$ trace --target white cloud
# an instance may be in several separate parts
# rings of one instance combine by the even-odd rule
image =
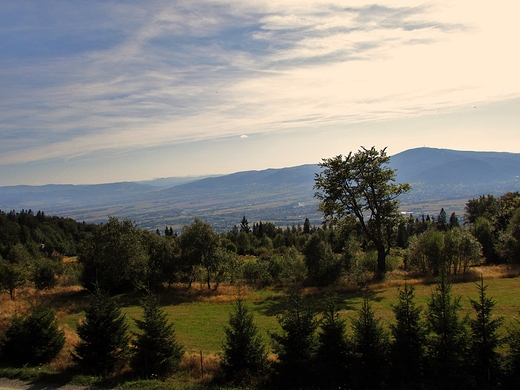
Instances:
[[[440,1],[417,7],[413,1],[380,1],[376,4],[358,0],[349,2],[347,8],[344,1],[211,1],[200,3],[189,1],[157,1],[129,6],[125,3],[89,3],[81,8],[90,18],[83,20],[78,13],[67,23],[55,27],[47,20],[40,20],[42,28],[34,27],[28,37],[40,37],[57,55],[35,54],[35,47],[21,54],[9,46],[0,60],[0,84],[4,92],[0,98],[0,164],[10,164],[54,158],[69,158],[101,151],[127,150],[230,136],[247,137],[244,133],[278,132],[304,128],[324,130],[361,122],[411,117],[520,96],[519,60],[515,48],[520,29],[515,19],[519,7],[512,1],[506,10],[485,3]],[[35,19],[44,5],[35,6],[29,12]],[[5,24],[0,30],[0,39],[12,33]],[[72,6],[53,18],[66,20]],[[69,34],[83,46],[66,45]],[[108,42],[96,30],[106,31]]]

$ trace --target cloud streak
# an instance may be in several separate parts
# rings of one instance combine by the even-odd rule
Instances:
[[[393,5],[384,1],[375,4],[359,1],[346,8],[341,1],[278,2],[274,1],[178,1],[120,2],[19,2],[0,5],[0,86],[4,92],[0,98],[0,164],[6,165],[51,159],[67,159],[94,153],[143,148],[248,134],[289,131],[308,126],[319,129],[336,128],[354,123],[416,116],[447,110],[479,102],[490,102],[519,96],[518,60],[513,60],[508,44],[519,28],[506,24],[513,30],[495,30],[500,23],[484,6],[470,2],[454,5],[448,2],[416,6],[410,0]],[[483,64],[481,50],[486,50],[495,57]],[[507,61],[498,75],[494,61]],[[463,5],[472,7],[472,15],[464,14]],[[507,50],[496,50],[497,42],[501,42]]]

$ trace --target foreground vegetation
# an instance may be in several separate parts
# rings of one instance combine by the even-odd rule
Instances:
[[[185,351],[178,370],[165,381],[141,381],[132,374],[129,365],[123,365],[109,375],[84,375],[74,364],[70,353],[80,340],[75,332],[78,322],[85,317],[85,311],[89,305],[89,294],[78,287],[59,287],[41,292],[28,288],[21,290],[16,301],[11,301],[7,295],[3,295],[1,306],[4,318],[12,314],[14,310],[20,311],[37,301],[41,304],[55,308],[60,328],[64,330],[66,337],[66,346],[56,359],[48,364],[34,368],[17,369],[5,367],[0,372],[3,376],[28,380],[40,380],[74,384],[132,388],[136,386],[143,387],[196,388],[200,386],[223,386],[224,374],[220,366],[226,334],[225,327],[229,325],[229,316],[233,311],[238,294],[254,318],[254,323],[258,328],[258,334],[272,362],[275,356],[270,334],[280,334],[282,330],[279,320],[291,307],[290,292],[284,289],[251,290],[245,287],[230,286],[226,284],[216,291],[208,291],[204,285],[193,286],[191,291],[177,285],[164,290],[161,296],[161,307],[173,323],[177,342],[184,347]],[[345,334],[352,338],[355,332],[353,326],[358,317],[366,298],[375,318],[379,318],[387,338],[391,335],[391,325],[397,323],[393,307],[399,303],[398,287],[403,289],[405,284],[415,287],[415,304],[424,311],[436,286],[434,278],[401,279],[404,275],[402,271],[396,271],[388,275],[386,282],[371,283],[369,287],[340,284],[332,289],[337,297],[337,312],[340,319],[346,321]],[[518,326],[519,307],[516,297],[520,287],[520,277],[515,269],[503,266],[474,268],[469,274],[452,279],[453,285],[452,295],[462,297],[462,306],[458,316],[462,321],[466,316],[477,318],[469,299],[477,300],[479,296],[478,287],[479,275],[485,273],[485,283],[488,287],[487,294],[497,302],[493,310],[493,317],[505,319],[498,331],[499,337],[508,337],[510,330]],[[307,287],[302,290],[302,305],[314,313],[316,320],[323,321],[323,311],[326,307],[330,288]],[[140,303],[141,294],[132,293],[114,296],[115,302],[121,307],[132,332],[139,331],[133,318],[142,319],[143,313]],[[497,350],[503,357],[508,354],[509,348],[505,343]]]
[[[514,298],[520,280],[515,271],[520,262],[520,193],[509,193],[497,198],[488,195],[467,201],[465,222],[441,209],[437,216],[400,216],[397,197],[410,186],[393,184],[395,173],[387,167],[387,154],[374,148],[323,161],[323,171],[315,180],[325,219],[322,227],[311,226],[307,218],[302,225],[282,228],[261,221],[250,226],[246,217],[228,233],[216,233],[210,225],[197,219],[177,233],[167,226],[164,231],[148,232],[112,216],[106,224],[91,225],[28,211],[0,213],[0,287],[5,293],[1,308],[0,360],[6,367],[2,374],[13,375],[10,367],[41,366],[53,380],[111,386],[139,379],[167,380],[151,386],[178,381],[184,386],[239,386],[279,388],[451,388],[511,387],[520,373],[520,325],[514,317],[518,310]],[[28,368],[13,372],[26,376],[35,372]],[[132,387],[151,382],[132,382]]]

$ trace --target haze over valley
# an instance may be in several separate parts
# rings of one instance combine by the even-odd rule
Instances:
[[[197,217],[208,222],[217,230],[226,231],[238,224],[245,214],[250,222],[269,221],[283,227],[302,223],[307,217],[314,224],[320,225],[323,216],[317,209],[318,200],[314,198],[314,176],[320,170],[316,163],[286,168],[239,172],[232,174],[212,177],[166,178],[140,182],[124,182],[92,185],[0,186],[0,209],[5,210],[33,209],[88,222],[106,222],[109,215],[129,219],[142,228],[163,230],[165,226],[172,226],[177,230]],[[412,184],[412,191],[400,197],[402,211],[415,214],[437,215],[441,207],[462,217],[466,200],[486,194],[501,195],[507,191],[520,191],[520,153],[471,152],[429,148],[418,148],[405,151],[391,157],[390,166],[397,171],[397,182]]]

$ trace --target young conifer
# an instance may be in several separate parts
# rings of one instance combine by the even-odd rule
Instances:
[[[325,309],[320,326],[320,331],[318,335],[318,346],[316,360],[320,374],[320,384],[327,388],[336,388],[346,386],[350,381],[350,367],[352,351],[352,347],[346,335],[346,321],[340,317],[337,302],[337,296],[333,294],[329,294],[325,303]]]
[[[389,343],[387,335],[382,326],[380,318],[376,318],[373,310],[367,296],[365,296],[357,318],[353,320],[353,343],[355,376],[360,388],[378,388],[383,387],[386,379]]]
[[[221,362],[222,368],[227,381],[234,383],[245,384],[253,381],[264,373],[267,367],[267,356],[265,347],[258,333],[258,329],[254,323],[253,315],[249,311],[246,305],[242,299],[238,297],[235,302],[234,309],[229,318],[229,325],[224,328],[226,336],[223,346],[223,354]]]
[[[75,347],[72,355],[74,360],[84,371],[95,374],[107,374],[113,372],[116,367],[125,360],[128,349],[129,338],[127,332],[128,326],[126,322],[125,316],[121,314],[121,310],[107,294],[97,289],[95,293],[91,295],[90,304],[85,313],[85,319],[77,326],[77,334],[81,340]]]
[[[183,355],[183,349],[177,342],[174,331],[173,324],[168,322],[166,314],[159,306],[158,296],[150,294],[142,301],[142,305],[144,312],[142,320],[135,318],[136,326],[143,333],[138,333],[132,343],[133,351],[131,362],[132,369],[141,376],[147,378],[158,376],[165,376],[178,369],[181,360]]]
[[[422,309],[415,305],[414,287],[406,283],[403,289],[399,288],[398,303],[392,306],[396,321],[396,323],[390,325],[392,335],[394,340],[391,346],[391,356],[392,368],[391,372],[396,382],[401,383],[404,387],[418,382],[421,378],[424,360],[425,336],[425,332],[423,324],[420,317]]]
[[[488,286],[484,285],[483,275],[480,281],[477,285],[479,296],[477,300],[470,299],[471,304],[476,313],[476,318],[470,320],[471,338],[471,354],[476,375],[480,378],[489,382],[493,381],[499,368],[499,355],[496,349],[501,346],[502,340],[497,332],[503,321],[502,317],[492,318],[492,311],[496,304],[494,300],[487,297],[486,292]]]
[[[287,384],[295,387],[308,386],[313,379],[313,370],[317,346],[316,332],[318,324],[313,311],[304,305],[303,299],[299,291],[293,291],[289,298],[289,307],[282,315],[278,317],[278,321],[282,329],[282,334],[271,334],[273,341],[273,348],[278,357],[278,362],[277,367],[280,380]]]
[[[46,364],[56,357],[64,347],[65,341],[64,331],[58,328],[58,324],[54,313],[51,309],[38,305],[32,307],[27,315],[13,317],[3,336],[1,349],[2,361],[9,365],[20,367],[26,365],[31,365]]]
[[[446,386],[455,384],[464,380],[463,368],[466,362],[468,347],[468,340],[465,322],[460,318],[459,313],[461,309],[460,296],[454,297],[451,294],[451,284],[447,278],[445,272],[441,272],[441,275],[435,289],[432,293],[427,305],[426,318],[426,328],[428,333],[427,340],[427,355],[430,365],[430,374],[435,382],[443,381]]]

